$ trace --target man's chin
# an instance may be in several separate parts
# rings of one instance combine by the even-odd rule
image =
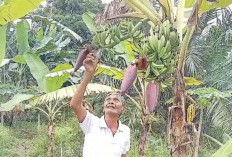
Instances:
[[[106,109],[105,112],[106,114],[111,115],[118,115],[115,109]]]

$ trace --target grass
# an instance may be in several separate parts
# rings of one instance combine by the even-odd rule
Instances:
[[[47,128],[45,124],[43,124],[38,128],[36,122],[20,121],[13,127],[4,126],[0,126],[0,157],[46,157],[47,149]],[[66,157],[81,157],[82,153],[83,139],[84,136],[77,122],[76,117],[70,117],[63,121],[57,122],[55,129],[55,156],[57,157],[61,156]],[[170,157],[166,141],[165,141],[163,136],[156,134],[158,133],[153,133],[148,137],[149,145],[146,157]],[[210,147],[210,141],[203,140],[201,144],[199,157],[210,157],[216,150],[216,148]],[[137,133],[133,134],[132,133],[131,146],[130,150],[127,156],[130,157],[139,157],[138,144],[138,134]]]

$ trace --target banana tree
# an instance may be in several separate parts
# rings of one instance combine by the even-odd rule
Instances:
[[[48,93],[56,90],[60,88],[69,78],[70,74],[66,72],[61,75],[53,77],[44,76],[51,72],[56,72],[61,71],[72,68],[72,66],[68,64],[61,64],[57,66],[51,71],[49,69],[45,64],[40,57],[49,50],[55,50],[59,52],[64,47],[70,42],[70,38],[66,38],[64,41],[64,35],[57,39],[55,39],[56,35],[56,27],[60,27],[64,32],[69,32],[76,40],[81,40],[81,37],[76,34],[66,27],[52,20],[45,31],[40,29],[37,36],[37,40],[36,44],[32,47],[29,46],[29,40],[28,36],[29,30],[29,26],[28,21],[24,20],[17,23],[16,30],[17,34],[16,39],[17,37],[17,43],[18,55],[11,59],[13,61],[21,65],[25,66],[27,65],[30,69],[31,73],[36,80],[40,89],[39,93]],[[53,130],[54,126],[54,120],[57,114],[60,110],[61,106],[53,101],[53,102],[45,104],[47,111],[43,110],[43,107],[38,107],[39,111],[44,111],[48,117],[49,122],[48,125],[48,135],[49,143],[48,156],[54,156],[53,152],[54,152],[53,148],[54,142],[54,134]],[[1,105],[1,112],[6,112],[17,109],[15,105],[31,96],[35,97],[31,95],[22,95],[18,94],[20,95],[15,95],[11,101]],[[3,53],[5,44],[4,39],[1,45],[1,51]],[[5,33],[4,28],[3,30],[1,26],[1,34]]]
[[[191,124],[197,116],[195,114],[196,108],[197,108],[200,114],[198,114],[199,118],[198,130],[197,130],[194,128],[196,136],[195,137],[193,140],[195,144],[194,157],[197,157],[198,155],[199,147],[199,143],[202,127],[203,121],[204,109],[214,104],[216,102],[214,101],[219,101],[222,99],[227,99],[232,97],[232,91],[224,91],[222,92],[214,88],[198,88],[194,89],[190,89],[186,91],[188,93],[188,97],[190,95],[195,97],[196,99],[196,101],[190,98],[192,101],[189,103],[187,111],[187,122]]]
[[[179,47],[177,68],[175,73],[174,94],[175,96],[173,106],[170,110],[169,125],[168,135],[170,140],[170,144],[171,152],[172,156],[187,156],[188,152],[187,147],[188,142],[187,135],[185,125],[186,121],[185,117],[186,113],[186,95],[184,81],[184,68],[185,58],[188,48],[189,43],[198,23],[198,19],[201,14],[214,8],[221,7],[225,7],[232,3],[232,1],[221,1],[217,3],[210,4],[208,1],[204,0],[194,1],[196,0],[188,1],[182,0],[178,1],[177,15],[175,17],[174,10],[175,8],[174,1],[164,1],[160,0],[159,2],[162,7],[161,9],[165,14],[164,18],[169,19],[173,24],[176,19],[175,25],[176,24],[180,39],[181,43]],[[129,0],[125,0],[129,5],[138,10],[142,13],[148,18],[155,24],[160,23],[160,19],[162,19],[156,11],[147,5],[147,3],[142,3],[142,1]],[[185,25],[186,21],[184,18],[185,12],[185,8],[192,8],[192,12],[190,17],[187,20],[188,25]]]
[[[66,104],[62,104],[60,101],[65,99],[69,99],[74,96],[75,92],[78,87],[78,85],[73,85],[71,86],[65,87],[52,92],[41,95],[23,94],[18,94],[14,96],[11,100],[3,104],[0,104],[0,112],[8,112],[10,111],[19,109],[19,105],[21,110],[30,109],[37,109],[41,111],[41,112],[45,114],[48,120],[48,125],[47,129],[48,137],[48,150],[47,154],[49,157],[54,156],[54,148],[55,140],[54,136],[55,132],[55,122],[59,113],[60,113],[62,108],[66,107]],[[117,90],[111,87],[99,84],[93,84],[95,83],[87,85],[87,91],[86,89],[85,95],[87,95],[93,92],[97,93],[104,92],[111,92],[115,90]]]
[[[41,2],[45,1],[43,0],[36,0],[32,2],[33,1],[27,0],[13,0],[9,1],[5,0],[0,4],[0,36],[1,40],[0,49],[0,64],[1,64],[3,59],[4,59],[5,54],[6,34],[4,33],[6,30],[7,24],[12,21],[16,20],[24,16],[29,13],[29,12],[38,8]]]
[[[218,7],[225,7],[232,3],[232,1],[221,1],[218,3],[213,2],[209,2],[205,0],[194,0],[188,1],[182,0],[178,1],[177,7],[173,0],[160,0],[158,1],[161,7],[159,9],[155,9],[152,4],[149,0],[123,0],[128,4],[136,11],[136,15],[132,13],[130,14],[124,14],[116,17],[132,17],[143,18],[145,17],[149,19],[151,24],[153,28],[158,27],[158,31],[162,29],[163,21],[167,20],[176,27],[178,33],[178,37],[177,41],[181,42],[176,51],[178,55],[176,71],[174,77],[175,77],[174,88],[174,100],[173,105],[170,109],[168,129],[168,139],[171,151],[170,152],[172,156],[186,156],[189,154],[188,149],[188,145],[192,143],[188,138],[188,134],[186,131],[186,98],[189,99],[185,91],[184,68],[185,62],[185,58],[191,38],[196,28],[197,28],[200,15],[205,12]],[[112,30],[116,36],[112,37],[109,35],[113,33],[107,33],[105,32],[97,34],[93,40],[100,47],[107,48],[111,48],[118,44],[123,40],[127,40],[131,37],[125,35],[116,29]],[[138,30],[131,31],[131,36],[133,39],[133,43],[136,39],[136,36],[133,38],[134,33]],[[123,1],[118,0],[113,2],[120,4]],[[154,41],[153,45],[159,43]],[[157,40],[162,40],[159,36]],[[129,29],[134,27],[128,26]],[[177,14],[175,14],[175,10],[177,10]],[[135,16],[139,14],[141,16]],[[162,14],[160,15],[160,11]]]
[[[145,19],[134,25],[132,22],[122,22],[117,26],[103,26],[105,31],[96,32],[97,29],[94,27],[92,19],[93,15],[89,13],[84,13],[83,19],[94,34],[92,45],[96,48],[104,48],[108,53],[112,53],[116,56],[118,55],[124,57],[129,65],[124,74],[124,78],[116,78],[119,79],[123,79],[121,89],[122,94],[126,93],[127,88],[133,83],[132,75],[136,78],[137,74],[140,84],[140,88],[136,88],[141,100],[136,100],[127,94],[128,97],[134,102],[141,114],[141,135],[139,141],[139,153],[141,156],[146,155],[148,136],[150,131],[152,118],[154,120],[154,111],[158,101],[160,90],[168,86],[171,82],[170,76],[174,71],[174,66],[176,63],[176,56],[175,51],[179,43],[177,31],[169,21],[165,21],[160,25],[161,29],[157,26],[151,25],[149,34],[144,38],[145,34],[143,32],[142,27],[150,20]],[[97,73],[101,73],[102,71],[98,69]]]

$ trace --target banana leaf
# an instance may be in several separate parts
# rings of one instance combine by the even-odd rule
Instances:
[[[18,105],[22,103],[23,101],[28,100],[33,97],[34,97],[34,95],[28,94],[16,94],[11,100],[5,103],[0,105],[0,111],[8,111],[12,110]]]
[[[2,65],[2,62],[5,56],[6,50],[6,26],[0,26],[0,65]]]
[[[46,1],[44,0],[10,0],[12,1],[7,1],[4,5],[0,7],[0,25],[5,25],[10,22],[18,19],[24,16],[30,12],[31,11],[38,8],[41,2]]]
[[[210,157],[229,157],[232,153],[232,139],[230,139],[230,140],[225,143],[225,144],[220,147],[220,149],[219,149]]]

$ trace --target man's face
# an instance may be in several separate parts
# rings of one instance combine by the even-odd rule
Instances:
[[[104,106],[104,110],[105,114],[109,114],[117,116],[121,116],[120,115],[122,112],[124,108],[124,106],[122,102],[119,94],[115,93],[112,93],[108,95],[107,96],[105,99]]]

